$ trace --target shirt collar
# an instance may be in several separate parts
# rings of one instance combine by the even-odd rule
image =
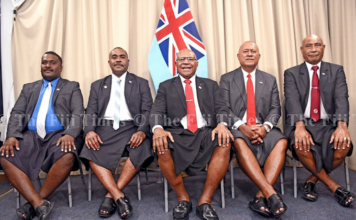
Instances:
[[[117,77],[116,75],[112,73],[112,78],[113,82],[116,82],[116,84],[119,80],[120,78],[121,82],[119,83],[124,82],[125,82],[126,77],[127,73],[127,70],[123,75],[120,76],[122,77]]]
[[[250,73],[252,79],[254,79],[255,78],[256,68]],[[247,77],[249,73],[243,70],[243,68],[241,68],[242,72],[243,72],[244,78],[248,78]]]
[[[321,66],[321,60],[317,65],[313,65],[307,62],[305,62],[308,70],[308,72],[312,71],[312,67],[314,66],[318,66],[319,70],[318,68],[319,71]]]
[[[55,88],[60,78],[59,76],[57,79],[51,81],[46,81],[48,80],[43,79],[43,84],[46,88],[48,84],[50,82],[51,82],[52,89],[53,88]]]
[[[189,79],[191,82],[191,84],[195,84],[196,79],[196,75],[195,74]],[[182,83],[185,84],[185,82],[184,82],[186,79],[180,75],[179,76],[180,78]]]

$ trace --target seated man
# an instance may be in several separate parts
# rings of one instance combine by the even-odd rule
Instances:
[[[303,188],[303,199],[314,202],[317,198],[317,194],[315,188],[315,184],[320,179],[335,196],[340,204],[347,207],[354,201],[355,195],[342,187],[327,175],[342,163],[347,155],[351,155],[352,151],[352,145],[350,135],[348,129],[349,113],[348,90],[344,71],[342,66],[325,62],[322,61],[325,46],[322,40],[319,36],[313,34],[305,38],[302,43],[301,49],[305,62],[299,65],[286,70],[284,76],[285,105],[287,113],[285,133],[289,140],[289,144],[293,153],[311,174],[305,182]]]
[[[184,169],[188,175],[193,175],[202,170],[209,162],[207,178],[204,190],[196,210],[197,216],[201,219],[217,220],[218,216],[215,211],[211,206],[211,199],[218,185],[224,176],[228,167],[231,147],[230,142],[231,134],[225,125],[221,124],[217,125],[221,117],[216,114],[227,115],[226,107],[224,111],[224,104],[219,96],[219,88],[216,82],[209,79],[197,77],[195,74],[198,64],[196,56],[192,50],[184,49],[178,53],[176,63],[179,76],[168,80],[160,84],[155,101],[151,110],[150,123],[153,134],[153,150],[157,153],[159,165],[164,176],[168,181],[178,198],[178,203],[173,209],[173,219],[178,220],[189,219],[189,212],[192,211],[192,205],[188,194],[184,187],[182,178],[180,174]],[[219,134],[219,140],[215,137]]]
[[[271,215],[276,217],[282,215],[287,209],[282,199],[272,187],[278,177],[283,167],[287,148],[287,140],[278,128],[275,127],[281,115],[281,109],[278,88],[275,77],[265,72],[256,69],[260,57],[259,48],[254,42],[248,41],[240,46],[237,56],[240,63],[241,67],[221,76],[220,86],[222,95],[229,108],[229,121],[232,126],[232,133],[234,137],[234,145],[238,162],[241,168],[252,181],[258,186],[259,190],[253,200],[249,203],[249,207],[254,211],[262,215],[267,216]]]
[[[19,218],[24,220],[34,218],[35,214],[41,220],[48,219],[50,213],[54,204],[46,200],[51,194],[68,176],[72,170],[77,170],[79,163],[78,153],[81,149],[83,145],[83,139],[82,135],[84,107],[82,94],[79,87],[79,83],[66,80],[61,78],[62,66],[62,60],[60,56],[54,52],[50,51],[44,54],[42,58],[41,71],[43,79],[35,82],[24,85],[20,95],[12,110],[8,125],[7,134],[7,139],[4,144],[0,149],[1,154],[0,159],[3,169],[8,179],[11,183],[21,194],[28,202],[26,203],[16,211]],[[48,174],[46,180],[38,193],[31,182],[37,179],[41,169]]]
[[[132,213],[132,207],[128,198],[122,191],[124,188],[140,170],[145,161],[148,163],[148,158],[153,159],[153,155],[150,142],[149,120],[148,119],[152,104],[152,99],[148,81],[131,73],[127,72],[129,65],[128,53],[123,48],[117,47],[110,52],[108,63],[112,71],[112,74],[92,83],[86,115],[85,124],[85,146],[80,156],[88,168],[88,164],[108,192],[98,211],[99,216],[105,218],[112,216],[117,209],[120,219],[126,219]],[[116,184],[112,174],[117,167],[121,157],[128,155],[129,157],[125,163],[124,167],[117,183]]]

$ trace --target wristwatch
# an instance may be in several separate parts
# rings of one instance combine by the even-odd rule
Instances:
[[[264,123],[263,126],[265,129],[267,133],[269,133],[271,129],[266,125]]]

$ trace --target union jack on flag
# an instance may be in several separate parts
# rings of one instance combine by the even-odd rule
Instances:
[[[176,76],[176,65],[175,67],[176,54],[181,50],[187,48],[193,51],[196,55],[197,59],[199,62],[198,68],[196,74],[202,77],[208,77],[207,66],[206,51],[196,26],[188,4],[186,0],[165,0],[159,19],[156,31],[149,55],[149,67],[154,84],[157,92],[158,87],[161,82]]]

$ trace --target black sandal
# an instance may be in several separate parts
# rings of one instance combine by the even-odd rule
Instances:
[[[281,216],[282,215],[287,211],[287,207],[283,202],[282,198],[278,195],[276,194],[272,194],[268,199],[268,206],[270,210],[271,215],[276,218]],[[279,213],[275,213],[281,209],[281,208],[285,209]]]
[[[339,204],[340,204],[345,207],[349,207],[351,204],[355,199],[355,195],[349,191],[345,189],[346,188],[340,186],[340,187],[337,188],[334,194],[334,195],[337,199]],[[352,199],[349,203],[348,201],[351,196]]]
[[[132,214],[132,207],[130,203],[129,199],[124,193],[124,197],[120,197],[116,202],[117,206],[117,211],[120,218],[125,220],[126,219]]]
[[[32,205],[28,202],[26,203],[22,206],[16,210],[16,213],[21,220],[30,220],[34,218],[36,214],[35,211],[35,210]]]
[[[315,202],[317,200],[317,196],[318,196],[315,190],[315,183],[311,182],[308,182],[306,181],[303,186],[302,197],[304,199],[308,201]],[[310,197],[313,196],[315,197]]]
[[[49,216],[51,212],[54,205],[54,203],[51,203],[47,200],[43,200],[43,203],[40,205],[36,207],[36,214],[39,220],[44,220],[48,219]]]
[[[104,218],[108,218],[110,217],[115,213],[117,206],[113,198],[105,197],[105,198],[101,205],[100,206],[98,211],[99,217]],[[107,211],[109,213],[104,213],[103,211]]]
[[[268,209],[267,202],[267,200],[263,197],[256,197],[251,201],[249,203],[249,208],[250,208],[257,213],[267,217],[270,215],[270,212],[265,210],[261,209],[262,208]]]

